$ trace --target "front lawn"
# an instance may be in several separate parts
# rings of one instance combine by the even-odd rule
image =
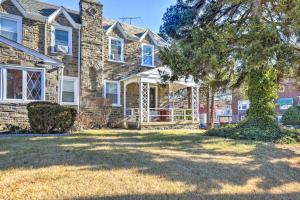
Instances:
[[[256,200],[265,199],[296,200],[300,199],[300,145],[275,145],[267,143],[231,140],[204,136],[200,131],[138,131],[116,130],[106,130],[102,131],[91,131],[84,135],[65,137],[0,137],[0,199],[102,199],[221,199]]]

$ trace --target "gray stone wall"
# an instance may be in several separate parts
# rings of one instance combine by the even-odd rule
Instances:
[[[81,103],[81,110],[86,111],[93,112],[97,112],[92,105],[96,105],[93,102],[97,101],[98,99],[102,98],[103,74],[103,38],[104,32],[102,28],[102,5],[96,0],[81,0],[80,3],[80,17],[82,22],[81,39],[81,91],[80,95]]]
[[[0,64],[6,65],[31,67],[46,68],[46,89],[45,87],[46,99],[47,101],[58,102],[58,71],[49,71],[49,66],[41,65],[35,58],[4,44],[0,43]],[[27,115],[26,103],[14,103],[4,102],[0,101],[0,127],[7,125],[15,125],[24,128],[29,127]]]

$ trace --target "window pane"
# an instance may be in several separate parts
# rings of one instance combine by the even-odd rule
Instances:
[[[7,69],[7,98],[10,99],[22,99],[23,97],[23,93],[22,88],[23,90],[22,81],[22,76],[23,78],[22,72],[21,70],[11,69]]]
[[[4,18],[0,18],[0,35],[14,41],[17,41],[17,21]]]
[[[148,65],[153,65],[153,47],[149,46],[145,46],[147,45],[143,46],[143,64]]]
[[[42,76],[41,72],[28,71],[27,74],[27,99],[30,100],[41,100],[42,92],[42,82],[41,78]]]
[[[58,45],[68,46],[69,44],[69,36],[68,31],[56,30],[55,31],[55,44]]]
[[[111,39],[111,50],[110,59],[118,61],[122,61],[122,42],[119,40],[117,40]]]
[[[62,101],[62,102],[69,103],[74,103],[75,101],[75,84],[73,80],[64,80],[63,83]]]
[[[106,97],[107,99],[111,99],[113,105],[114,104],[118,104],[118,84],[116,83],[106,83]]]

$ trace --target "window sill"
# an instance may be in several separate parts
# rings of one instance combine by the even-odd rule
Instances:
[[[155,65],[148,65],[143,64],[141,65],[142,67],[155,68]]]
[[[4,100],[0,100],[0,104],[8,104],[12,103],[17,104],[28,104],[32,102],[41,102],[46,100],[31,100],[33,101],[27,100],[17,100],[11,99],[13,100],[6,99]]]
[[[119,108],[123,105],[119,104],[112,104],[112,107],[116,107]]]
[[[123,61],[119,61],[108,59],[109,62],[117,63],[124,64],[127,62]]]
[[[61,102],[60,105],[67,106],[78,106],[78,103],[74,103],[70,102],[71,103]]]
[[[73,54],[71,53],[65,53],[53,52],[52,50],[51,54],[58,56],[60,55],[67,56],[73,56]]]

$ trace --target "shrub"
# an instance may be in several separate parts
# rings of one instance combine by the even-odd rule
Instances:
[[[300,106],[292,106],[294,107],[290,107],[283,115],[282,119],[282,123],[285,125],[300,125]]]
[[[64,107],[58,104],[49,102],[33,102],[28,104],[27,108],[30,125],[32,131],[38,133],[64,132],[68,131],[74,124],[76,118],[77,112],[76,110],[72,108]]]
[[[251,119],[247,119],[239,124],[235,125],[230,125],[223,127],[212,129],[207,132],[207,135],[235,139],[255,140],[259,141],[270,142],[272,141],[278,143],[288,144],[300,142],[300,131],[295,129],[286,129],[283,127],[278,127],[272,119],[274,118],[269,118],[269,120],[263,119],[265,120],[259,119],[253,119],[249,118]]]
[[[237,139],[254,140],[267,142],[272,141],[280,137],[280,128],[277,126],[272,117],[270,117],[262,119],[254,119],[250,117],[236,125],[232,125],[214,129],[209,131],[208,132],[207,134],[211,136],[215,136],[228,138]]]
[[[73,127],[73,130],[76,131],[81,131],[89,129],[92,129],[94,125],[92,118],[91,119],[90,115],[83,111],[82,111],[77,115],[75,123]]]

